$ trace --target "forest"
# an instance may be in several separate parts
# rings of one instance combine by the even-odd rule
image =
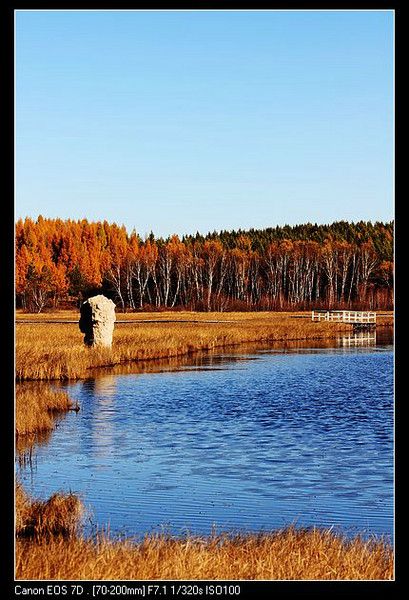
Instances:
[[[351,222],[340,221],[327,225],[308,224],[261,229],[216,232],[184,236],[155,237],[153,233],[142,239],[135,230],[128,234],[126,227],[104,221],[48,219],[40,216],[35,220],[28,218],[16,221],[15,277],[16,305],[28,312],[37,312],[58,307],[77,306],[89,296],[100,292],[114,300],[118,308],[124,311],[177,309],[203,311],[307,310],[313,308],[349,308],[359,310],[389,310],[393,308],[393,222]]]

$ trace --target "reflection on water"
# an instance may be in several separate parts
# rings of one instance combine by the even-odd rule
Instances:
[[[361,331],[347,336],[345,335],[338,338],[337,337],[337,341],[340,346],[348,346],[346,347],[355,346],[375,346],[377,340],[376,335],[376,331]]]
[[[163,364],[140,366],[141,372],[128,374],[105,374],[69,386],[69,392],[82,406],[79,414],[69,413],[60,423],[47,446],[38,447],[35,472],[20,466],[20,473],[29,491],[36,496],[46,497],[58,489],[77,491],[94,512],[94,520],[100,527],[109,524],[111,532],[138,535],[166,528],[175,533],[192,532],[209,533],[214,525],[220,530],[266,530],[291,524],[341,527],[346,533],[364,532],[392,534],[393,495],[393,348],[389,346],[343,346],[327,348],[309,342],[308,346],[287,344],[286,348],[258,347],[245,355],[231,351],[226,355],[204,353],[178,361],[179,369],[171,371]]]
[[[82,385],[85,393],[89,399],[93,402],[93,411],[97,414],[110,414],[111,411],[115,410],[116,376],[112,374],[105,374],[99,378],[91,378],[84,381]],[[97,420],[95,424],[90,423],[90,433],[92,436],[92,446],[94,455],[99,459],[108,458],[115,444],[115,432],[110,419],[105,419],[103,424],[104,432],[102,437]]]
[[[382,345],[380,346],[393,345],[393,329],[390,327],[380,327],[376,329],[364,331],[352,332],[346,335],[342,335],[337,338],[337,346],[346,347],[362,346],[360,347]]]

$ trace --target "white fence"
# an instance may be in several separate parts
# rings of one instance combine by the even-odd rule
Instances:
[[[323,321],[328,321],[332,322],[357,324],[360,323],[376,324],[376,313],[367,311],[354,311],[332,310],[312,310],[312,321],[316,322]]]

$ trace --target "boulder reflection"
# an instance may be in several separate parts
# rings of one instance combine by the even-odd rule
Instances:
[[[84,446],[86,446],[90,452],[90,456],[100,459],[109,456],[115,449],[116,442],[114,416],[116,413],[115,405],[116,401],[116,375],[112,374],[105,374],[99,377],[86,379],[81,384],[82,410],[87,418],[90,410],[95,417],[89,418],[90,436],[83,440]],[[94,467],[98,467],[98,462],[96,462]]]

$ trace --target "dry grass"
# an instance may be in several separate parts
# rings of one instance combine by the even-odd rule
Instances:
[[[393,549],[382,540],[364,541],[358,537],[349,541],[328,531],[287,529],[275,533],[178,539],[162,536],[148,536],[140,543],[125,541],[114,542],[102,537],[94,541],[74,537],[69,539],[56,538],[33,542],[17,540],[16,555],[16,579],[99,580],[195,580],[199,579],[218,580],[315,580],[332,579],[373,580],[393,578]]]
[[[22,436],[29,436],[41,432],[51,431],[54,427],[55,423],[55,419],[58,415],[67,411],[73,408],[73,404],[66,392],[52,390],[48,384],[38,384],[34,384],[27,383],[23,386],[17,384],[15,397],[16,417],[15,422],[16,436],[19,440]]]
[[[111,540],[102,534],[91,540],[82,537],[79,529],[84,512],[81,502],[74,494],[55,494],[45,501],[30,500],[21,485],[16,484],[16,578],[31,580],[225,580],[393,580],[393,548],[384,539],[365,540],[358,536],[349,540],[329,530],[288,528],[270,533],[175,538],[164,535],[148,535],[140,542]]]
[[[203,351],[224,348],[244,343],[301,340],[323,340],[333,338],[341,331],[351,331],[352,325],[329,323],[311,323],[310,314],[278,313],[177,313],[148,313],[118,316],[119,320],[132,319],[135,323],[116,325],[112,349],[86,348],[77,324],[42,323],[38,324],[18,323],[25,318],[18,317],[16,329],[16,380],[32,380],[75,379],[84,377],[90,368],[119,365],[134,361],[172,358]],[[141,323],[145,319],[172,319],[177,322],[165,323]],[[65,315],[66,319],[77,319],[79,314],[73,312]],[[42,315],[40,321],[50,319],[50,315]],[[218,320],[218,323],[206,323],[207,320]]]
[[[21,485],[22,484],[16,483],[15,508],[15,526],[17,538],[27,538],[44,541],[52,538],[59,537],[66,539],[75,535],[79,528],[81,519],[83,512],[83,507],[78,497],[73,494],[63,494],[55,493],[46,501],[35,500],[35,501],[30,500]]]

